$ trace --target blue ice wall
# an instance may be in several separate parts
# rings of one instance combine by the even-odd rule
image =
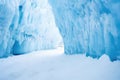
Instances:
[[[0,57],[6,57],[10,55],[11,54],[21,54],[37,50],[46,49],[48,49],[55,48],[61,41],[62,40],[58,30],[55,23],[54,18],[50,5],[49,5],[47,0],[0,0]]]
[[[88,56],[90,56],[94,58],[98,58],[104,54],[110,55],[109,56],[111,60],[115,60],[120,59],[117,57],[120,57],[120,12],[120,0],[49,0],[49,2],[51,5],[52,6],[56,22],[56,23],[63,38],[64,45],[66,54],[75,54],[84,53]]]
[[[8,56],[10,52],[15,40],[13,39],[16,37],[13,37],[15,33],[16,28],[18,27],[18,23],[19,13],[17,9],[18,9],[18,4],[17,0],[11,0],[13,1],[9,0],[0,0],[0,57],[1,57],[5,56],[4,57]]]

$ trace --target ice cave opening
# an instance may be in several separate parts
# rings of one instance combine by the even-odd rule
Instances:
[[[120,80],[120,0],[0,0],[0,80]]]
[[[98,59],[103,55],[105,54],[109,56],[112,62],[113,61],[119,59],[120,55],[120,45],[119,47],[120,41],[120,13],[119,15],[120,0],[114,0],[116,1],[110,0],[106,1],[102,0],[73,0],[21,0],[0,0],[0,53],[0,57],[4,57],[8,56],[12,54],[22,54],[34,51],[50,49],[53,49],[57,47],[56,45],[59,45],[64,47],[64,52],[64,53],[69,55],[72,54],[85,54],[86,56],[90,56],[94,58],[98,58]]]

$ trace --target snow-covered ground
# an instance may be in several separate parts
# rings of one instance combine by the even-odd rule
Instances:
[[[9,58],[0,59],[0,80],[120,80],[120,61],[110,62],[109,58],[105,55],[102,56],[99,60],[93,59],[89,57],[85,57],[84,55],[67,55],[63,54],[63,48],[59,48],[54,50],[41,51],[33,52],[29,54],[22,55],[9,57]]]

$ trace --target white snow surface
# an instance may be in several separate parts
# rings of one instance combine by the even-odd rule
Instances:
[[[12,56],[8,58],[0,59],[0,72],[1,72],[0,76],[0,80],[120,80],[120,61],[117,61],[111,62],[107,56],[105,55],[102,56],[99,60],[90,58],[91,57],[85,57],[85,55],[67,55],[63,54],[63,48],[57,48],[59,49],[49,50],[44,51],[32,52],[33,53],[17,56]]]

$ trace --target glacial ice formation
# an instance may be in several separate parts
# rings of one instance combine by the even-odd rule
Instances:
[[[55,16],[56,23],[62,36],[64,44],[65,52],[67,54],[75,54],[84,53],[88,56],[92,56],[94,58],[98,58],[104,54],[110,55],[109,56],[111,60],[117,60],[120,55],[120,12],[120,0],[49,0],[49,2],[51,5],[53,9],[54,16]]]
[[[15,54],[20,54],[43,49],[48,49],[56,47],[62,40],[59,35],[62,35],[65,51],[66,54],[80,54],[84,53],[88,56],[92,56],[94,58],[98,58],[104,54],[110,55],[109,56],[111,60],[113,60],[120,59],[120,16],[119,12],[120,4],[120,0],[0,0],[0,57],[5,57],[10,55],[10,53]],[[60,33],[58,31],[56,27],[57,24]],[[54,22],[54,16],[55,18],[56,24]],[[52,6],[52,11],[51,9]]]
[[[6,57],[10,55],[10,53],[13,54],[21,54],[37,50],[55,48],[57,44],[58,45],[61,40],[61,37],[55,23],[54,18],[50,5],[49,5],[47,0],[0,0],[0,57]]]

